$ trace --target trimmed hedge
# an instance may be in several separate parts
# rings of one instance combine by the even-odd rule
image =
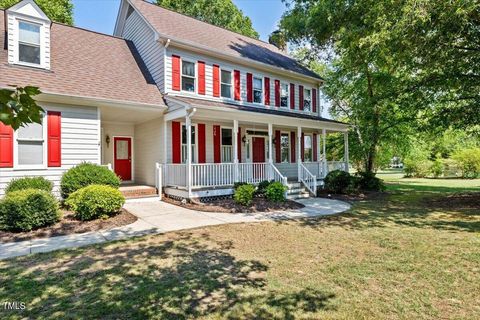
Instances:
[[[266,199],[273,202],[283,202],[286,200],[285,193],[287,189],[288,188],[281,183],[279,182],[271,182],[266,189],[265,194]]]
[[[340,170],[334,170],[330,172],[329,172],[325,178],[324,183],[325,181],[325,188],[330,191],[334,193],[344,193],[347,189],[351,183],[351,175],[347,172]]]
[[[118,213],[125,202],[125,198],[119,190],[113,187],[105,185],[91,185],[73,192],[66,201],[66,205],[73,211],[75,212],[75,217],[80,220],[91,220],[99,218],[108,218]]]
[[[118,189],[120,185],[120,179],[116,174],[105,167],[89,163],[83,163],[70,169],[62,176],[61,183],[61,194],[63,199],[67,199],[71,193],[87,186],[96,184],[99,185],[108,185]]]
[[[266,195],[267,188],[273,183],[273,181],[263,180],[265,181],[261,181],[258,185],[255,194],[255,196],[260,197],[262,197]]]
[[[234,201],[239,204],[246,206],[247,206],[251,205],[255,191],[256,189],[254,185],[248,184],[245,184],[238,186],[234,193]]]
[[[29,231],[53,224],[59,221],[61,217],[58,202],[52,194],[43,190],[27,189],[8,193],[6,197],[0,202],[0,228],[5,230],[18,232],[23,231]]]
[[[42,177],[24,177],[22,178],[14,179],[10,181],[10,182],[6,188],[5,192],[8,193],[21,190],[32,189],[43,190],[49,192],[51,192],[53,188],[53,183],[50,181]]]

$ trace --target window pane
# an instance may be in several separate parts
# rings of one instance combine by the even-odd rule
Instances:
[[[222,70],[221,73],[221,82],[224,83],[230,84],[231,82],[231,73],[230,71],[226,71]]]
[[[196,91],[195,90],[195,80],[192,78],[186,77],[182,77],[182,90],[192,92]]]
[[[253,83],[253,85],[254,89],[261,90],[262,90],[262,80],[259,78],[254,78]]]
[[[222,145],[232,145],[232,129],[223,129],[223,127],[221,131],[222,133]]]
[[[195,64],[190,62],[184,61],[183,60],[182,67],[182,74],[194,77],[195,75]]]
[[[231,86],[229,85],[222,84],[221,87],[221,95],[222,97],[231,98]]]
[[[281,107],[288,107],[288,98],[286,97],[281,97]]]
[[[19,22],[19,40],[22,42],[26,42],[39,45],[40,43],[40,26],[24,22]]]
[[[43,138],[43,126],[40,124],[36,123],[32,123],[30,124],[23,126],[25,127],[20,127],[18,130],[18,138],[21,139],[31,139],[42,140]]]
[[[116,140],[116,159],[121,160],[126,160],[129,158],[128,155],[128,141],[122,140]]]
[[[281,161],[284,162],[289,162],[289,135],[287,134],[282,134],[281,137]]]
[[[182,144],[187,144],[187,133],[186,126],[184,125],[182,125]],[[191,128],[191,132],[192,140],[191,142],[193,146],[195,143],[195,126],[192,125]]]
[[[263,102],[262,101],[262,91],[256,90],[254,90],[254,102],[259,103]]]
[[[19,61],[24,62],[36,64],[40,64],[40,47],[33,46],[20,43],[19,46]]]
[[[43,141],[18,141],[18,163],[21,165],[39,165],[43,164]]]
[[[304,147],[305,149],[310,148],[312,147],[311,138],[311,136],[307,135],[305,135],[304,138]]]

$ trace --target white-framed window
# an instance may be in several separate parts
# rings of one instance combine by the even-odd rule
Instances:
[[[46,164],[46,144],[45,140],[46,132],[46,126],[43,126],[45,122],[43,118],[41,124],[36,123],[32,123],[19,128],[15,133],[15,167],[22,168],[43,168]]]
[[[310,135],[304,135],[304,161],[307,162],[311,162],[313,159],[313,151],[312,136]]]
[[[221,73],[221,97],[228,98],[232,98],[232,71],[228,70],[223,70],[222,68]]]
[[[233,130],[230,128],[221,128],[221,161],[224,163],[231,163],[233,158]]]
[[[281,161],[282,163],[286,163],[290,162],[290,135],[287,133],[281,133],[281,139],[280,143],[281,149]]]
[[[181,67],[182,73],[181,77],[182,83],[182,90],[184,91],[191,92],[195,92],[196,90],[196,68],[195,63],[190,61],[184,60],[182,58],[182,69]]]
[[[304,111],[306,111],[310,112],[311,110],[311,89],[304,89],[304,99],[303,103],[304,107]]]
[[[262,103],[263,99],[263,82],[262,78],[257,77],[253,77],[253,102],[256,103]]]
[[[287,83],[281,83],[280,94],[280,107],[288,108],[289,106],[289,84]]]
[[[187,129],[185,124],[182,124],[182,137],[181,135],[182,143],[182,163],[186,163],[187,161],[187,147],[188,149],[187,142]],[[192,163],[196,163],[196,126],[192,124],[191,127],[191,147],[192,159]]]
[[[41,57],[40,30],[41,26],[37,24],[20,20],[18,22],[19,37],[18,46],[18,62],[23,63],[37,65],[41,65]]]

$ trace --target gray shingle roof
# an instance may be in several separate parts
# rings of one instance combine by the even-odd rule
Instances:
[[[303,66],[294,59],[288,56],[275,46],[265,42],[233,32],[164,8],[142,0],[128,0],[159,34],[169,37],[180,39],[200,46],[207,47],[234,57],[239,57],[246,58],[291,71],[314,78],[321,79],[319,75]]]

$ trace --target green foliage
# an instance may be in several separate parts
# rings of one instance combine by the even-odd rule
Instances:
[[[431,172],[431,170],[433,162],[429,160],[418,160],[418,161],[411,159],[405,159],[404,164],[404,172],[406,177],[410,177],[423,178],[428,176]]]
[[[28,231],[46,226],[51,225],[59,221],[61,217],[59,209],[58,202],[51,193],[43,190],[27,189],[8,193],[5,198],[0,203],[0,229],[11,231]]]
[[[436,159],[432,164],[430,170],[431,173],[434,178],[438,178],[439,177],[443,174],[444,170],[444,168],[443,161],[440,159]]]
[[[269,36],[268,42],[274,45],[281,50],[285,51],[287,48],[287,41],[285,36],[281,30],[274,30]]]
[[[264,180],[259,183],[256,190],[255,195],[258,196],[262,197],[265,196],[266,191],[268,187],[273,181]]]
[[[36,3],[52,21],[58,22],[70,25],[73,25],[73,4],[71,0],[35,0]],[[0,9],[5,9],[10,7],[21,1],[19,0],[0,0]]]
[[[356,189],[364,191],[385,191],[386,187],[382,179],[376,177],[375,173],[369,172],[358,172],[352,181],[352,183],[355,187]]]
[[[8,193],[20,190],[31,189],[44,190],[51,193],[54,184],[50,181],[42,177],[24,177],[20,178],[11,180],[6,189],[6,193]]]
[[[33,123],[41,123],[44,110],[39,106],[38,106],[33,97],[41,93],[37,87],[28,86],[26,87],[18,87],[14,89],[0,89],[0,122],[10,126],[15,130],[26,124]]]
[[[334,193],[345,193],[351,182],[351,175],[347,172],[340,170],[334,170],[329,172],[325,178],[325,188],[330,191]]]
[[[468,149],[465,149],[457,152],[451,157],[459,163],[462,169],[462,176],[465,178],[476,178],[480,176],[480,148],[472,148]]]
[[[111,171],[107,168],[95,164],[87,163],[83,163],[70,169],[62,176],[61,183],[61,193],[63,198],[67,199],[70,194],[86,186],[94,184],[107,185],[118,188],[120,184],[120,179]]]
[[[272,182],[267,186],[265,194],[265,198],[270,201],[275,202],[283,202],[286,200],[285,193],[287,191],[287,187],[282,184],[283,183],[277,182]]]
[[[75,212],[75,217],[80,220],[91,220],[101,218],[108,218],[118,213],[125,202],[125,198],[119,190],[110,186],[104,185],[90,185],[72,193],[67,200],[66,203],[69,208]]]
[[[234,195],[234,200],[235,202],[244,206],[248,206],[251,205],[255,191],[256,189],[254,185],[249,184],[245,184],[240,186],[235,190]]]
[[[156,0],[156,3],[161,6],[187,15],[203,21],[250,37],[258,38],[259,34],[254,30],[250,18],[244,15],[242,11],[230,0]]]
[[[246,185],[249,183],[245,182],[235,182],[233,187],[235,191],[236,190],[241,186]]]

